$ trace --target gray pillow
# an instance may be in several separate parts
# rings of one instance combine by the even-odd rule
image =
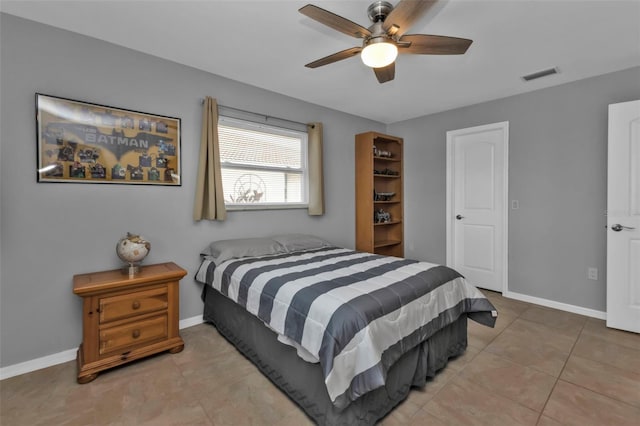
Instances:
[[[221,240],[213,242],[201,252],[202,255],[212,257],[215,264],[218,265],[227,260],[236,258],[260,256],[277,254],[286,252],[286,250],[280,243],[273,239],[267,238],[247,238],[243,239]]]
[[[271,238],[283,246],[287,252],[292,252],[333,246],[329,242],[313,235],[301,234],[285,234],[274,236]]]

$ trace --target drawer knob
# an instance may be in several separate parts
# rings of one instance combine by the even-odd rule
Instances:
[[[135,339],[139,337],[140,335],[140,330],[136,329],[132,331],[132,337]]]
[[[140,308],[140,302],[136,300],[132,304],[132,309],[136,310]]]

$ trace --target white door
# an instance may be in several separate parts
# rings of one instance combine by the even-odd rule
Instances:
[[[507,228],[508,166],[508,122],[492,124],[447,132],[447,264],[465,276],[469,282],[479,287],[500,292],[507,291]]]
[[[634,101],[609,105],[608,174],[607,220],[608,224],[607,239],[607,326],[640,333],[640,101]]]

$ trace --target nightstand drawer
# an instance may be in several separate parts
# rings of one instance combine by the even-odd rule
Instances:
[[[168,334],[168,323],[166,314],[161,316],[153,317],[146,320],[132,322],[124,325],[103,329],[100,330],[99,345],[99,351],[100,355],[117,352],[137,346],[137,345],[149,343],[155,340],[162,340],[167,338]]]
[[[167,286],[163,287],[116,296],[103,298],[100,299],[100,323],[104,323],[116,320],[139,315],[155,311],[166,309],[168,305],[168,301]]]

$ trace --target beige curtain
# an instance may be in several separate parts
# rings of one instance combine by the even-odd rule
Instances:
[[[323,172],[323,128],[322,123],[317,122],[307,124],[308,136],[308,158],[309,188],[308,215],[324,215],[324,195]]]
[[[210,97],[206,97],[204,102],[203,111],[202,127],[195,201],[193,218],[196,222],[203,219],[224,221],[226,217],[226,212],[222,185],[218,136],[218,106],[216,100]]]

